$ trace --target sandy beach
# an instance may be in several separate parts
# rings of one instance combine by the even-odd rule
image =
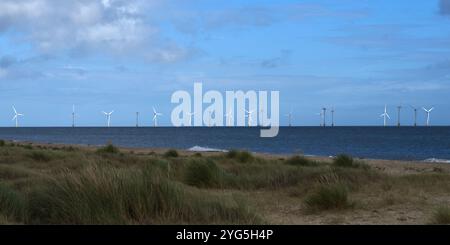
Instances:
[[[213,218],[177,220],[170,215],[156,218],[149,214],[143,213],[146,218],[128,218],[115,221],[89,218],[90,222],[81,217],[68,217],[50,221],[39,217],[33,217],[33,223],[94,223],[169,224],[174,223],[204,224],[225,223],[310,224],[429,224],[437,222],[436,211],[446,207],[450,202],[450,165],[445,163],[363,159],[353,159],[350,165],[339,165],[335,158],[261,154],[241,152],[196,152],[183,150],[128,148],[115,148],[110,152],[103,147],[22,142],[4,142],[4,146],[0,147],[0,175],[3,185],[25,195],[35,192],[34,185],[48,185],[48,178],[54,181],[67,175],[95,177],[97,173],[83,172],[92,170],[92,166],[98,165],[120,171],[141,171],[144,165],[162,165],[163,177],[178,186],[188,193],[204,193],[218,198],[241,197],[245,203],[245,209],[249,209],[258,219],[239,218],[233,219],[213,217],[215,214],[210,214]],[[28,223],[29,218],[15,217],[0,209],[4,223]],[[321,191],[329,193],[331,197],[323,196]],[[55,213],[60,208],[55,204]],[[333,200],[334,195],[340,200]],[[215,171],[210,174],[206,171]]]

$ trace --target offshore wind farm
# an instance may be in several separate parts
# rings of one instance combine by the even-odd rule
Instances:
[[[135,225],[179,224],[183,225],[326,224],[450,224],[450,0],[396,1],[279,0],[275,1],[239,0],[228,1],[132,0],[0,0],[0,224],[88,224]],[[183,232],[160,232],[178,240],[186,240],[188,226]],[[338,238],[321,231],[313,240]],[[234,231],[235,236],[246,236],[245,231]],[[352,230],[347,237],[358,235]],[[149,240],[166,241],[148,236]],[[146,231],[159,229],[152,225]],[[293,234],[301,239],[303,234]]]

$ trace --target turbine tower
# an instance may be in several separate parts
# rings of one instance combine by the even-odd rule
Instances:
[[[248,118],[248,125],[249,127],[253,126],[252,124],[253,120],[252,115],[254,113],[253,109],[252,111],[249,111],[245,110],[245,111],[247,114],[246,118],[247,116]]]
[[[400,119],[401,112],[402,106],[397,106],[398,113],[398,117],[397,126],[400,127],[401,126]]]
[[[15,119],[15,126],[16,128],[19,127],[18,118],[20,116],[25,116],[22,114],[17,112],[17,111],[14,106],[12,106],[14,113],[14,117],[12,119],[13,122]]]
[[[292,108],[289,113],[285,115],[288,117],[288,126],[291,127],[292,125],[292,113],[293,115]]]
[[[75,105],[73,105],[72,116],[72,127],[75,127],[75,114],[76,116],[75,111]]]
[[[229,111],[224,115],[227,121],[227,126],[232,126],[233,117],[232,112],[231,110],[227,110]]]
[[[136,127],[139,127],[139,112],[136,112]]]
[[[427,115],[426,126],[429,126],[430,122],[430,115],[431,111],[435,110],[434,109],[434,107],[432,107],[432,108],[428,110],[423,107],[423,109],[426,113]]]
[[[323,126],[326,127],[326,112],[327,108],[323,107],[325,108],[322,108],[323,122]]]
[[[332,107],[331,112],[332,123],[331,126],[334,127],[335,126],[334,123],[334,111],[335,113],[334,107]]]
[[[153,119],[154,127],[157,127],[158,123],[157,125],[157,119],[158,117],[163,115],[162,113],[158,113],[155,108],[154,106],[153,108],[153,113],[154,111],[153,115]]]
[[[379,116],[384,118],[384,126],[387,126],[387,119],[390,119],[390,117],[388,113],[387,112],[387,105],[385,105],[384,113]]]
[[[186,114],[189,118],[189,126],[192,126],[192,117],[196,114],[194,113],[186,113]]]
[[[410,105],[411,109],[412,108],[414,112],[414,127],[418,126],[417,125],[417,108],[413,107],[415,106]]]
[[[110,127],[111,117],[111,116],[114,111],[114,110],[112,111],[108,113],[107,113],[103,111],[102,112],[106,117],[107,121],[107,125],[108,129]]]

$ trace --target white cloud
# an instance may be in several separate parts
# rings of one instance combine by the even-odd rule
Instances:
[[[23,0],[19,1],[13,0],[1,0],[0,5],[0,30],[13,30],[17,33],[25,34],[26,39],[20,38],[32,43],[40,52],[46,53],[58,50],[69,50],[79,48],[97,50],[119,51],[132,49],[156,38],[154,35],[158,30],[157,26],[145,24],[145,16],[151,9],[152,4],[146,4],[150,1],[134,0],[127,1],[119,0],[98,0],[94,1],[82,0]]]

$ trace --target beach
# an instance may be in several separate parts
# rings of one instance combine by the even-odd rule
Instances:
[[[347,156],[329,157],[310,157],[282,154],[264,154],[235,150],[227,152],[197,152],[184,149],[144,148],[118,148],[114,146],[90,146],[2,141],[0,149],[0,177],[1,181],[0,196],[0,222],[6,224],[254,224],[431,224],[446,223],[450,201],[450,165],[445,163],[428,163],[416,161],[406,161],[358,159]],[[100,203],[112,203],[105,208]]]

